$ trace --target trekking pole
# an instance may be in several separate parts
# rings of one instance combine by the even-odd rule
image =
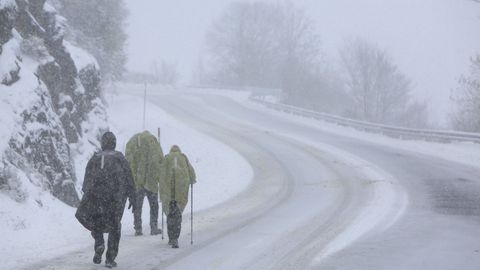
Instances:
[[[191,245],[193,245],[193,183],[191,183]]]
[[[161,221],[162,225],[161,223],[162,229],[161,227],[162,240],[164,240],[164,217],[163,202],[162,204]],[[158,128],[157,133],[157,137],[159,145],[160,145],[160,128]]]

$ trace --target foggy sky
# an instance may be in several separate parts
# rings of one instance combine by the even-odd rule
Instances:
[[[468,72],[469,58],[480,51],[480,4],[467,0],[298,0],[293,2],[300,6],[306,7],[309,17],[314,20],[322,40],[323,48],[333,62],[338,56],[338,48],[346,38],[362,37],[389,51],[401,70],[412,79],[416,98],[428,100],[433,118],[441,123],[445,122],[446,116],[449,109],[448,102],[451,89],[455,87],[457,78],[463,73]],[[177,64],[184,83],[188,83],[203,46],[205,33],[213,19],[217,18],[227,4],[235,0],[179,0],[175,1],[159,0],[136,0],[127,2],[130,12],[128,32],[130,36],[128,49],[129,55],[128,69],[140,71],[150,71],[154,60],[159,62],[162,58]]]

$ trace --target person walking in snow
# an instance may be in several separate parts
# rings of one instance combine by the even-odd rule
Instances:
[[[132,173],[129,165],[122,153],[115,151],[116,143],[115,135],[111,132],[106,132],[101,139],[101,151],[94,154],[87,164],[82,190],[84,194],[75,215],[81,224],[90,231],[95,241],[94,246],[95,253],[93,259],[94,264],[100,264],[102,260],[102,256],[105,249],[104,233],[108,233],[108,248],[106,254],[105,266],[111,268],[117,266],[115,259],[118,253],[121,234],[121,222],[127,198],[129,198],[130,204],[129,208],[134,204],[135,196],[135,190]]]
[[[161,170],[160,185],[160,198],[162,202],[163,211],[167,214],[167,228],[169,240],[169,244],[174,248],[178,248],[178,240],[181,230],[182,214],[188,202],[189,185],[196,183],[196,177],[195,172],[186,155],[181,152],[180,148],[176,145],[174,145],[165,157]]]
[[[161,164],[164,157],[161,147],[157,139],[148,131],[136,134],[128,141],[126,148],[126,157],[131,167],[133,173],[136,189],[136,203],[133,208],[134,216],[134,228],[136,236],[142,235],[142,209],[145,196],[146,196],[150,207],[150,231],[151,235],[158,235],[162,232],[158,227],[159,206],[158,197],[158,190]]]

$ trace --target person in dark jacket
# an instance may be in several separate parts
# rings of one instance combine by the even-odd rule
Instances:
[[[104,233],[108,233],[108,249],[106,253],[106,257],[105,266],[110,268],[116,266],[115,259],[118,253],[121,230],[121,222],[127,198],[131,201],[129,208],[134,204],[135,194],[135,189],[132,172],[128,163],[122,153],[115,151],[116,143],[116,138],[112,132],[107,132],[102,136],[101,143],[102,150],[94,154],[87,164],[83,186],[82,190],[84,194],[76,213],[76,217],[82,225],[90,231],[95,241],[94,247],[95,253],[93,261],[96,265],[101,263],[103,253],[105,249]]]

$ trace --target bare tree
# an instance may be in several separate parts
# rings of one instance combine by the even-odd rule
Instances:
[[[383,123],[393,123],[407,110],[410,99],[409,95],[411,88],[410,80],[403,74],[398,69],[386,51],[380,49],[372,44],[360,39],[347,42],[340,52],[341,61],[345,72],[344,80],[349,93],[355,105],[353,109],[355,116],[361,119]]]
[[[278,9],[274,4],[262,2],[234,2],[228,6],[221,17],[215,21],[209,30],[206,37],[206,43],[210,58],[214,80],[220,83],[235,86],[271,86],[275,76],[274,69],[276,59],[275,50],[276,43],[278,39],[279,14]]]
[[[312,21],[307,17],[304,10],[296,7],[290,2],[286,2],[281,8],[282,16],[281,24],[279,28],[279,56],[280,62],[281,86],[288,102],[296,104],[303,103],[309,99],[313,93],[318,92],[319,85],[325,86],[322,75],[325,73],[320,62],[320,40],[314,29]]]
[[[461,76],[458,82],[458,87],[452,91],[451,99],[455,102],[455,109],[451,116],[452,125],[455,129],[472,132],[480,132],[480,55],[478,55],[471,59],[470,73],[466,76],[465,75]]]
[[[223,15],[215,21],[207,36],[207,46],[210,58],[209,66],[213,69],[213,76],[216,82],[226,85],[239,87],[248,86],[281,88],[284,93],[285,101],[297,105],[315,107],[312,101],[322,99],[322,94],[332,85],[325,75],[325,69],[321,60],[320,40],[314,29],[313,23],[306,15],[304,10],[296,7],[292,2],[286,1],[281,4],[264,2],[236,2],[227,7]]]

